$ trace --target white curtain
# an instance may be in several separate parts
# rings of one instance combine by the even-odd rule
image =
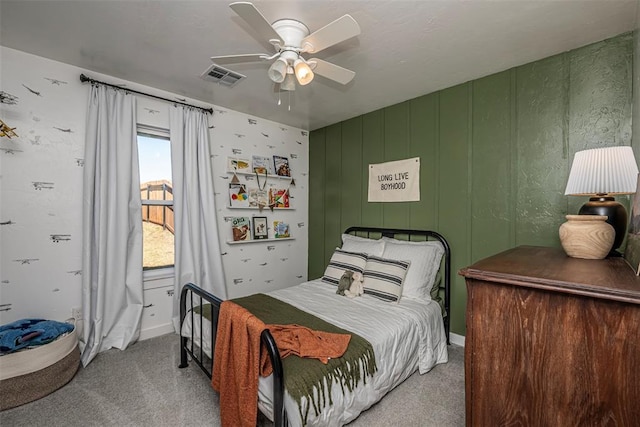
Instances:
[[[84,324],[82,362],[85,367],[99,352],[115,347],[123,350],[139,337],[139,329],[143,306],[142,235],[141,209],[136,132],[136,100],[133,95],[101,85],[92,85],[89,98],[85,147],[83,210],[83,275],[82,279]]]
[[[200,110],[183,106],[172,106],[170,110],[170,133],[172,152],[172,166],[175,228],[175,269],[173,322],[177,332],[179,328],[179,299],[182,286],[187,283],[193,283],[223,299],[227,299],[217,225],[208,128],[207,114]]]

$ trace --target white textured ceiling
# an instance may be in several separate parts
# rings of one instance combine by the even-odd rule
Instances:
[[[0,44],[12,48],[225,107],[293,126],[311,130],[409,99],[607,38],[637,28],[640,0],[536,0],[346,1],[324,0],[254,1],[255,5],[270,22],[285,17],[303,21],[312,32],[348,12],[361,25],[362,35],[319,53],[318,57],[356,71],[356,78],[345,87],[317,76],[312,83],[293,92],[289,112],[287,93],[283,93],[283,105],[277,106],[278,94],[267,77],[265,63],[247,64],[229,67],[249,77],[231,89],[201,80],[199,76],[210,64],[210,56],[246,53],[272,52],[272,47],[257,37],[228,6],[228,1],[96,0],[56,1],[0,0]]]

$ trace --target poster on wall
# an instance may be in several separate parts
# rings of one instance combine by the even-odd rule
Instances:
[[[377,164],[369,164],[368,202],[399,202],[420,201],[420,157]]]

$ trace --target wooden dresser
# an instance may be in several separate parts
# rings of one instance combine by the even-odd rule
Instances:
[[[622,258],[587,260],[569,258],[561,249],[541,247],[521,246],[480,261],[459,271],[466,279],[468,298],[466,317],[465,367],[466,426],[640,426],[640,280]]]

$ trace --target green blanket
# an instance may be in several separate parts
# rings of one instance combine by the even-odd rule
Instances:
[[[231,300],[235,303],[245,308],[266,324],[297,324],[315,330],[333,333],[351,334],[351,339],[346,352],[342,357],[330,360],[326,365],[315,359],[302,358],[292,354],[283,360],[284,378],[285,388],[298,405],[303,426],[306,422],[311,404],[317,416],[327,404],[332,405],[332,400],[329,391],[333,382],[337,382],[344,392],[345,388],[351,392],[361,380],[366,384],[366,379],[377,371],[374,352],[370,343],[358,335],[337,327],[327,322],[277,299],[264,294],[256,294],[250,296]],[[303,407],[302,400],[303,396],[307,398],[308,404]],[[205,308],[205,317],[210,318],[210,306],[208,316]]]

